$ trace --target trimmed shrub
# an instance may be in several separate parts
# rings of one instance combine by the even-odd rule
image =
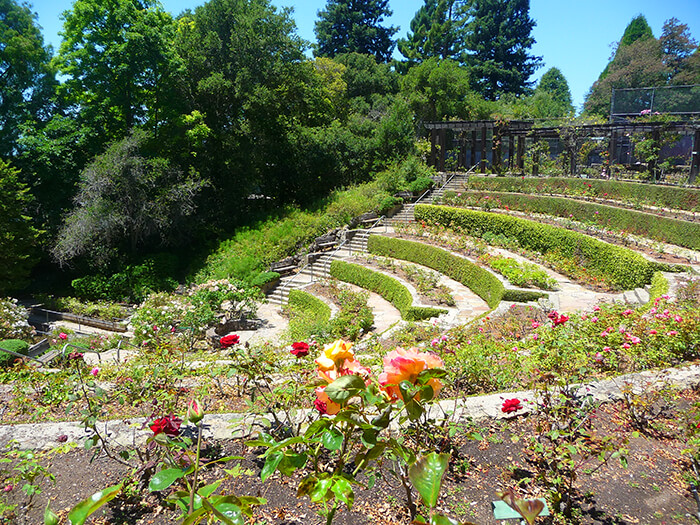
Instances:
[[[22,340],[16,339],[8,339],[0,341],[0,348],[24,355],[27,355],[29,347],[28,343]],[[0,351],[0,367],[5,367],[11,365],[17,357],[6,352]]]
[[[548,294],[541,292],[530,291],[526,290],[506,289],[503,295],[502,300],[508,302],[525,302],[536,301],[542,298],[547,298]]]
[[[574,196],[587,196],[627,202],[631,204],[641,204],[690,211],[700,211],[700,190],[698,189],[620,181],[553,177],[549,178],[493,177],[471,176],[468,181],[468,189],[508,192],[516,192],[530,194],[550,194]]]
[[[649,310],[654,304],[655,300],[663,295],[668,293],[669,289],[669,282],[660,270],[653,274],[649,291],[650,298],[648,302],[640,307],[639,311],[643,313]]]
[[[502,206],[506,205],[511,209],[534,213],[539,213],[562,217],[568,217],[585,222],[593,222],[603,227],[609,227],[652,239],[677,245],[692,249],[700,249],[700,224],[666,217],[661,217],[653,214],[617,207],[560,197],[512,194],[499,192],[488,192],[489,195],[500,200]]]
[[[461,283],[466,286],[484,300],[492,309],[501,301],[504,291],[504,287],[501,281],[486,269],[480,267],[464,258],[437,247],[422,243],[395,238],[373,235],[368,239],[368,249],[370,253],[413,262],[433,269]]]
[[[476,236],[480,236],[487,232],[517,239],[522,247],[544,254],[556,251],[567,257],[575,258],[587,267],[598,271],[606,276],[613,285],[621,289],[629,290],[643,286],[650,282],[654,271],[667,268],[666,266],[646,260],[643,256],[629,249],[612,245],[586,235],[561,228],[514,217],[485,212],[431,205],[417,205],[415,209],[415,220],[457,228]]]
[[[288,305],[289,313],[292,318],[299,317],[304,317],[315,322],[328,322],[331,315],[331,308],[323,301],[309,293],[296,289],[289,290]]]
[[[351,283],[378,294],[391,303],[401,312],[402,319],[409,321],[420,320],[438,316],[447,312],[443,309],[427,307],[413,307],[413,298],[409,290],[394,278],[358,265],[338,260],[334,260],[331,264],[330,270],[331,276],[345,282]]]

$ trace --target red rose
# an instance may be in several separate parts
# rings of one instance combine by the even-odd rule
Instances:
[[[240,339],[239,335],[235,334],[230,334],[220,338],[220,344],[222,348],[228,348],[239,343]]]
[[[179,431],[182,420],[176,416],[170,415],[156,419],[149,427],[153,432],[156,435],[163,433],[170,437],[175,437],[179,435]]]
[[[304,342],[296,342],[292,344],[292,350],[289,352],[298,358],[308,355],[309,351],[309,345]]]
[[[523,407],[519,399],[514,398],[512,399],[506,399],[503,403],[501,411],[505,413],[510,413],[515,412],[523,408]]]

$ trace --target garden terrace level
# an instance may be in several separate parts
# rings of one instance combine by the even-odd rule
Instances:
[[[552,139],[564,140],[576,149],[580,147],[582,140],[587,139],[607,140],[610,164],[618,164],[618,154],[622,138],[631,134],[647,133],[658,139],[662,132],[693,136],[688,183],[693,184],[700,169],[700,121],[654,122],[638,122],[632,121],[589,125],[543,126],[533,121],[517,120],[509,121],[477,120],[475,121],[424,122],[424,127],[430,131],[431,141],[430,164],[439,170],[444,171],[448,150],[454,150],[456,145],[459,151],[456,156],[457,168],[476,165],[478,160],[480,171],[484,173],[489,160],[494,170],[500,172],[502,168],[524,172],[525,140]],[[533,158],[533,175],[537,175],[538,158]],[[507,143],[507,161],[505,167],[503,160],[504,147]],[[576,175],[575,159],[571,162],[571,175]],[[649,165],[651,172],[654,166]]]

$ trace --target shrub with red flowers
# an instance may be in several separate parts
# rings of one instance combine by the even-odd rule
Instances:
[[[177,437],[180,432],[180,428],[182,421],[181,419],[171,414],[170,415],[155,419],[149,426],[149,427],[154,434],[154,436],[163,433],[169,437]]]
[[[235,345],[239,343],[240,339],[239,335],[235,334],[229,334],[220,338],[219,343],[222,348],[228,348]]]
[[[505,399],[502,405],[501,411],[508,414],[521,410],[523,406],[520,400],[516,398],[511,399]]]
[[[569,320],[568,316],[564,314],[560,314],[556,311],[552,311],[548,314],[548,318],[553,321],[553,327],[565,324]]]
[[[292,344],[292,350],[290,350],[290,353],[298,358],[304,357],[309,354],[309,344],[302,342],[296,342]]]

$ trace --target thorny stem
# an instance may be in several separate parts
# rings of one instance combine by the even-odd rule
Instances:
[[[197,424],[198,431],[197,446],[196,453],[196,457],[194,471],[194,476],[190,491],[189,513],[191,514],[194,510],[194,499],[197,486],[198,482],[198,475],[200,464],[201,438],[202,440],[202,424]]]
[[[412,520],[414,520],[417,512],[416,506],[413,500],[411,488],[407,480],[408,478],[405,466],[402,466],[398,469],[400,474],[400,480],[404,489],[406,494],[407,504],[410,514]]]

